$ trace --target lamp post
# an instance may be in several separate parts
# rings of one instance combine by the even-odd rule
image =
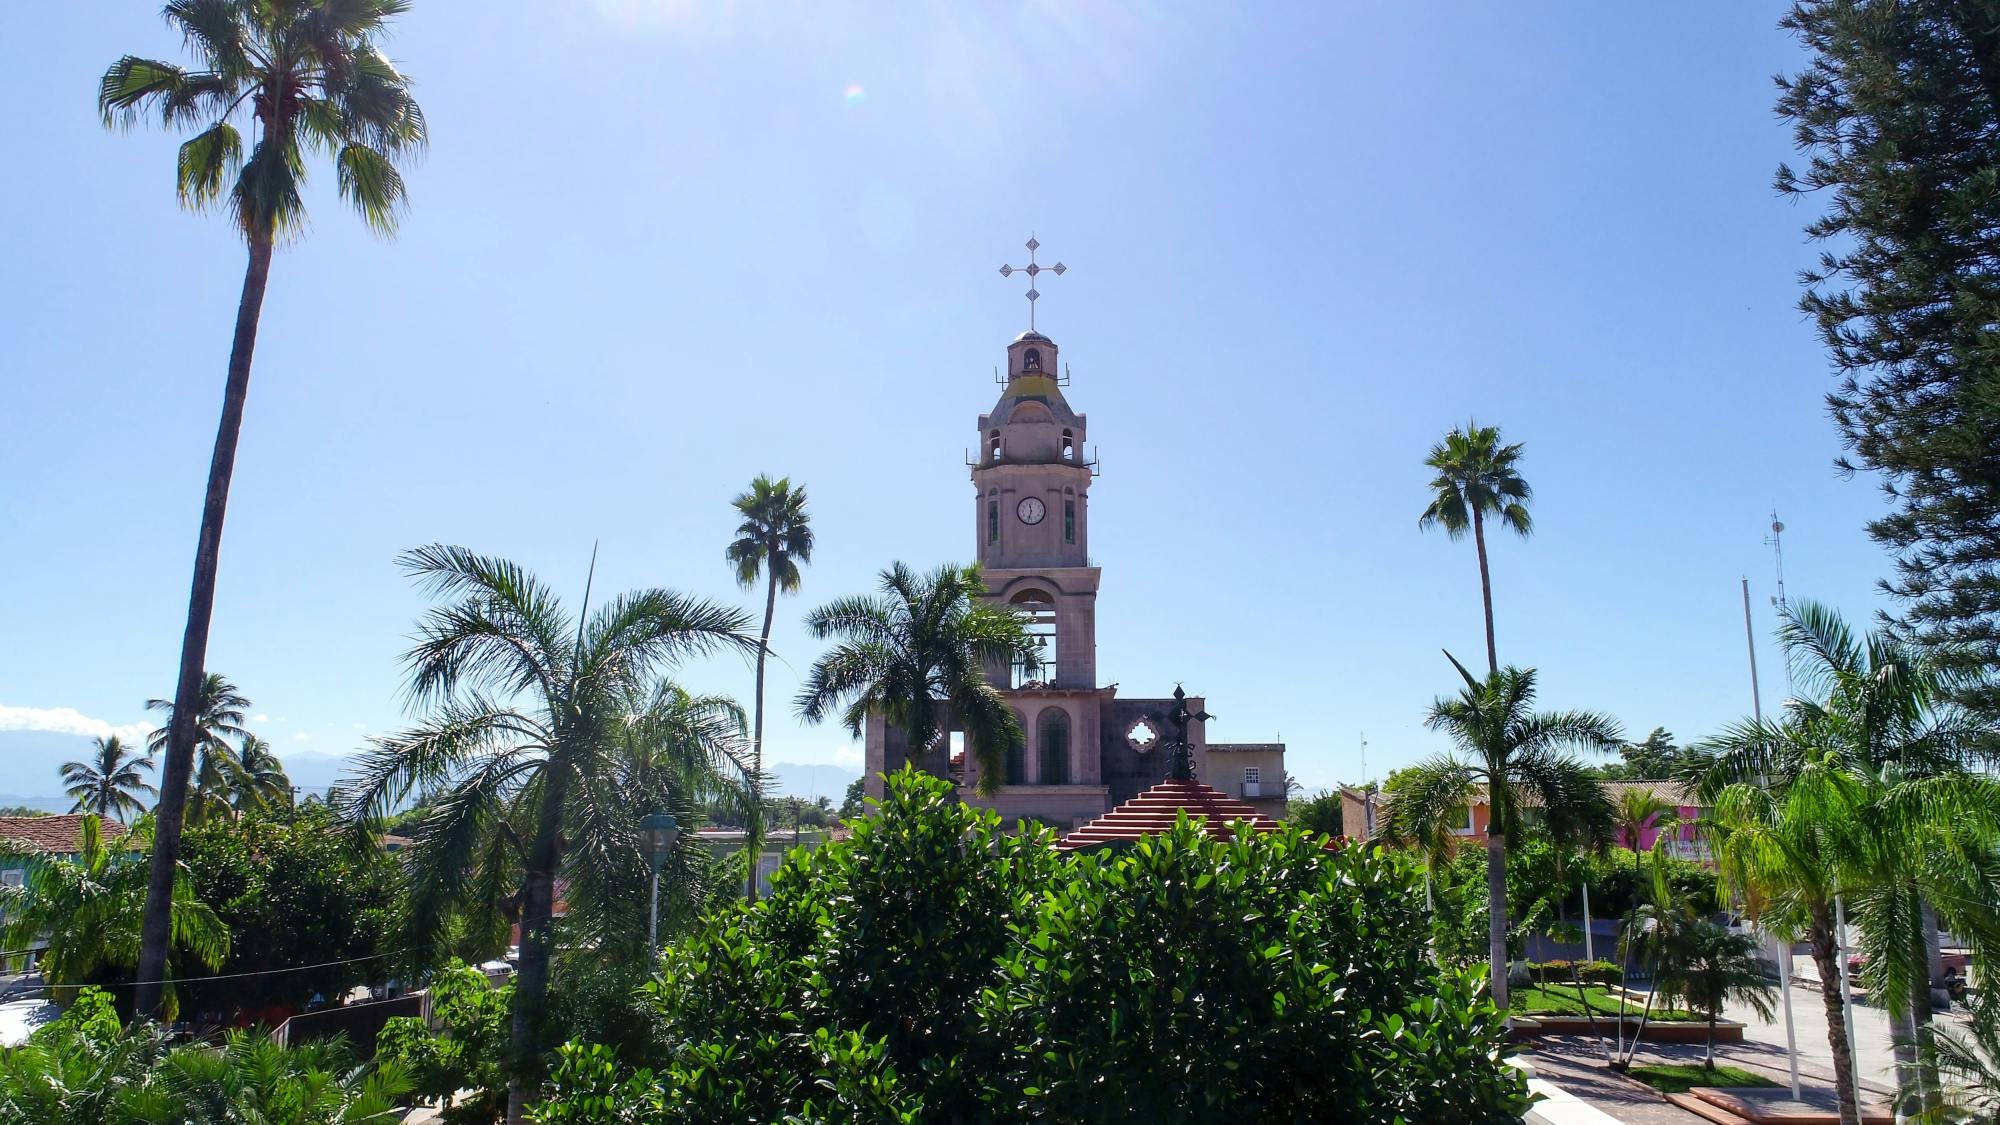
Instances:
[[[660,873],[668,858],[680,833],[680,829],[676,818],[667,813],[655,813],[642,817],[639,823],[641,835],[641,850],[646,855],[651,867],[649,906],[649,950],[656,954],[658,949],[657,933],[658,923],[658,885]]]

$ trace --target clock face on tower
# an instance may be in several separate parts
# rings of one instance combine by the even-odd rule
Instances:
[[[1017,515],[1024,524],[1033,525],[1037,524],[1045,517],[1045,507],[1043,501],[1035,497],[1029,497],[1022,500],[1017,507]]]

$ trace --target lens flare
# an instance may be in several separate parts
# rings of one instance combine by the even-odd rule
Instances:
[[[859,83],[847,85],[844,92],[844,102],[849,106],[857,106],[866,101],[867,93]]]

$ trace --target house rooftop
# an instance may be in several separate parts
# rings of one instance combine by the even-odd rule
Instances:
[[[83,822],[87,814],[66,814],[51,816],[0,816],[0,843],[17,850],[47,855],[71,855],[79,852]],[[117,821],[105,820],[102,832],[107,839],[115,839],[125,834],[125,827]]]

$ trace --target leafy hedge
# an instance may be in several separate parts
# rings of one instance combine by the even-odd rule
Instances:
[[[1619,964],[1603,960],[1575,962],[1566,959],[1540,962],[1531,962],[1528,967],[1532,980],[1539,985],[1553,985],[1571,984],[1580,978],[1584,983],[1616,988],[1624,983],[1624,970]]]
[[[1421,877],[1405,858],[1358,847],[1334,854],[1299,829],[1215,841],[1190,823],[1121,851],[1062,855],[1047,831],[1004,832],[996,815],[960,804],[946,783],[907,770],[892,777],[880,814],[857,822],[852,840],[792,854],[764,902],[725,913],[700,935],[669,949],[650,993],[662,1030],[647,1057],[621,1059],[603,1044],[566,1046],[536,1119],[546,1123],[1021,1121],[1081,1122],[1517,1121],[1527,1102],[1522,1078],[1502,1063],[1504,1024],[1481,994],[1479,972],[1440,973],[1425,961]]]

